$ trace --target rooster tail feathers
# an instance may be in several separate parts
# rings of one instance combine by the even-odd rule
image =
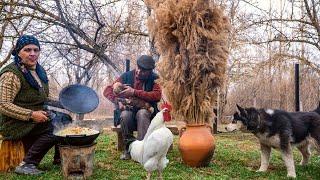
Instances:
[[[132,159],[137,162],[142,163],[143,149],[143,141],[135,140],[137,141],[132,142],[129,147],[129,151]]]

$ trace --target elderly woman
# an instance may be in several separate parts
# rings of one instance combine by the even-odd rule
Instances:
[[[40,45],[38,40],[34,36],[24,35],[17,40],[15,49],[12,54],[14,57],[14,62],[4,67],[0,73],[0,133],[4,140],[12,140],[21,139],[24,145],[26,155],[20,165],[16,167],[15,172],[21,174],[37,175],[43,172],[36,168],[46,153],[56,144],[56,140],[53,135],[53,126],[50,125],[48,114],[43,109],[44,102],[48,100],[49,91],[48,84],[48,79],[45,71],[38,61],[40,53]],[[59,163],[60,161],[59,153],[56,151],[54,158],[54,163]]]

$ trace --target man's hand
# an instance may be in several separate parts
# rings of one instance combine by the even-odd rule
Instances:
[[[47,116],[48,116],[47,112],[43,111],[39,110],[41,111],[33,111],[31,115],[31,118],[33,121],[38,123],[45,122],[49,119],[48,118]]]
[[[120,98],[121,97],[125,97],[126,98],[134,96],[134,89],[132,87],[128,86],[124,86],[124,90],[119,93]]]

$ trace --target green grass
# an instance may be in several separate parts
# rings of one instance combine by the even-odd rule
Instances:
[[[286,169],[278,151],[272,151],[271,163],[267,172],[263,173],[254,172],[259,168],[260,162],[260,157],[259,146],[255,137],[249,134],[237,133],[221,134],[215,136],[216,146],[215,154],[213,159],[208,167],[198,168],[191,168],[183,164],[177,147],[178,137],[176,137],[173,151],[169,152],[168,157],[170,161],[168,166],[164,171],[164,179],[198,180],[213,179],[286,179]],[[146,172],[141,165],[132,161],[123,161],[119,160],[120,153],[116,149],[116,138],[114,134],[104,134],[99,137],[94,159],[95,165],[93,174],[89,179],[95,180],[98,179],[145,179]],[[13,173],[0,173],[0,179],[11,180],[23,180],[48,179],[53,180],[64,179],[59,166],[52,165],[52,161],[53,151],[51,150],[45,157],[39,167],[47,172],[38,177],[33,176],[17,175]],[[301,158],[299,153],[295,149],[294,154],[298,179],[320,179],[320,156],[313,155],[309,164],[304,167],[297,165]],[[156,180],[156,172],[152,177]]]

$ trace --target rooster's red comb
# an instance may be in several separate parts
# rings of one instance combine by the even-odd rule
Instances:
[[[171,120],[171,117],[170,112],[172,109],[172,107],[169,103],[165,102],[161,105],[161,109],[164,110],[162,109],[167,109],[167,111],[164,111],[163,115],[164,119],[165,122],[166,120],[166,122]]]
[[[170,111],[172,110],[172,107],[168,102],[165,102],[161,105],[161,109],[163,109],[167,108],[169,112]]]

